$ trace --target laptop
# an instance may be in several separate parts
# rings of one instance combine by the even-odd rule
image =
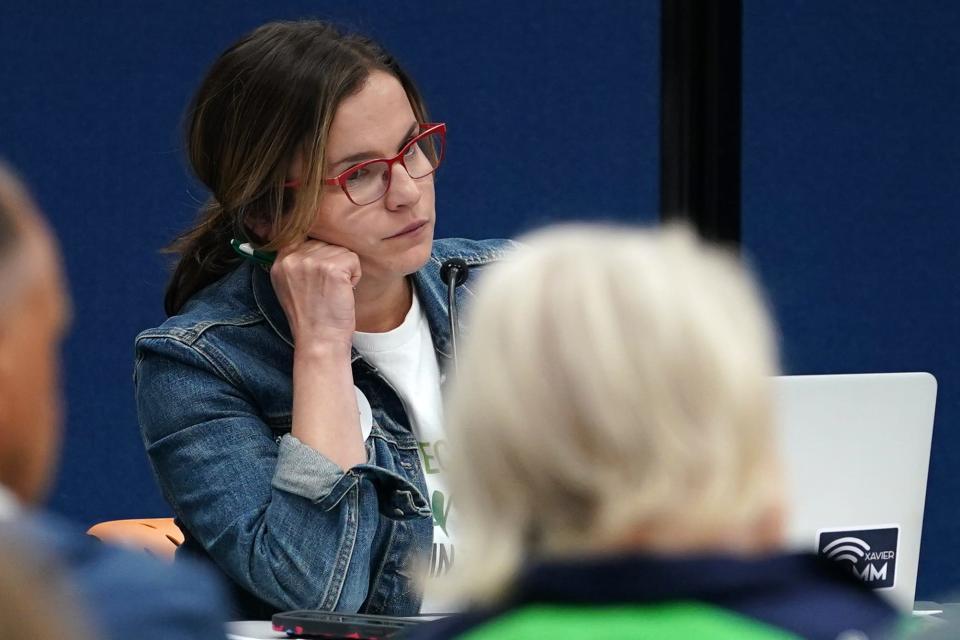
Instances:
[[[775,389],[779,441],[785,466],[788,497],[787,536],[791,549],[813,551],[845,566],[905,613],[913,610],[937,387],[936,379],[928,373],[893,373],[887,374],[788,376],[776,378]]]

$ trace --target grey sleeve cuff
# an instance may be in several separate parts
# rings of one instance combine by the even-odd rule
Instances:
[[[318,502],[329,495],[339,480],[345,475],[343,470],[335,463],[317,451],[290,434],[286,434],[281,438],[276,467],[272,482],[275,488]]]

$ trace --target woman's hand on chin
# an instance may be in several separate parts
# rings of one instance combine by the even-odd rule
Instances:
[[[309,239],[286,247],[279,252],[270,272],[275,291],[288,319],[297,350],[315,348],[343,347],[349,351],[356,324],[354,290],[362,275],[358,256],[348,249],[319,240]]]

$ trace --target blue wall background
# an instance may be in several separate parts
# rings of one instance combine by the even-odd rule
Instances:
[[[960,521],[955,506],[960,490],[960,402],[957,340],[960,312],[960,251],[960,210],[960,4],[946,0],[905,3],[893,0],[845,2],[793,0],[748,0],[744,1],[743,240],[766,285],[781,326],[788,373],[931,371],[940,381],[922,544],[918,598],[939,598],[960,582]],[[879,460],[877,464],[896,467],[898,460]]]
[[[77,316],[65,349],[68,420],[65,456],[51,507],[85,524],[108,519],[167,515],[142,450],[132,396],[132,340],[138,331],[162,322],[162,292],[169,262],[157,251],[192,221],[205,193],[188,179],[179,136],[180,119],[190,96],[215,56],[247,31],[271,19],[330,17],[379,38],[416,77],[436,119],[449,123],[448,155],[438,183],[438,235],[477,237],[510,236],[546,221],[585,215],[620,220],[656,220],[659,83],[659,1],[608,0],[589,11],[579,2],[537,1],[337,2],[58,2],[46,1],[0,6],[0,154],[21,170],[61,237]]]

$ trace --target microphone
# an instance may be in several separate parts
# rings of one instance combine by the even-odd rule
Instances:
[[[457,347],[459,334],[457,305],[456,301],[455,290],[468,280],[469,270],[467,263],[462,258],[450,258],[443,263],[440,270],[440,278],[448,286],[448,315],[450,327],[452,350],[455,371],[458,371],[458,356]]]

